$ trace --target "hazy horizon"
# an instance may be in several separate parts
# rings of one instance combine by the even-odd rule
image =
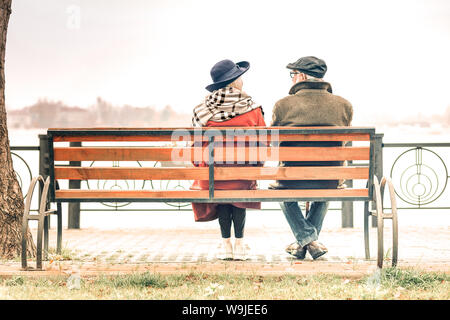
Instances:
[[[252,66],[244,76],[244,89],[266,110],[266,122],[269,122],[273,104],[288,93],[290,78],[286,65],[302,56],[313,55],[323,58],[327,62],[328,70],[325,80],[330,82],[335,94],[345,97],[353,104],[355,120],[364,122],[374,116],[400,118],[416,114],[442,114],[450,104],[447,75],[450,70],[450,2],[445,0],[423,1],[314,1],[228,1],[225,5],[220,1],[136,0],[129,2],[114,0],[48,0],[42,1],[22,0],[13,2],[7,37],[6,60],[6,105],[9,110],[19,109],[33,104],[41,98],[63,102],[68,105],[89,108],[99,96],[115,105],[152,106],[159,110],[170,104],[176,112],[188,112],[203,99],[207,92],[204,87],[212,82],[208,71],[215,62],[227,58],[237,61],[248,60]]]

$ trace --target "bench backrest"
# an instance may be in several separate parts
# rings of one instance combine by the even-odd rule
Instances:
[[[50,175],[51,179],[50,194],[52,201],[65,202],[117,202],[140,201],[190,202],[271,201],[326,200],[367,200],[372,198],[372,178],[374,174],[374,128],[344,127],[210,127],[206,128],[100,128],[48,129]],[[307,190],[273,190],[266,188],[255,190],[214,190],[214,181],[225,180],[322,180],[326,179],[363,180],[363,187],[358,188]],[[267,161],[350,161],[348,166],[277,167],[275,162],[272,167],[267,167]],[[179,180],[209,180],[209,190],[180,190],[176,188],[154,188],[156,184],[162,187],[164,181],[175,181]],[[313,147],[277,147],[277,143],[286,141],[352,141],[354,146]],[[86,185],[80,189],[69,189],[63,185],[64,180],[86,180]],[[243,161],[251,162],[266,161],[266,166],[242,166]],[[234,162],[236,166],[231,168],[217,166],[222,161]],[[194,167],[191,161],[206,161],[210,166]],[[192,146],[194,141],[205,142],[200,148]],[[83,146],[70,146],[68,142],[81,142]],[[136,181],[145,182],[135,187]],[[124,182],[121,187],[116,181]],[[128,189],[124,190],[123,185],[128,185]],[[145,181],[152,182],[146,186]]]

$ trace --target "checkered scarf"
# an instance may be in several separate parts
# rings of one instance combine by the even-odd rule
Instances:
[[[261,106],[253,102],[251,96],[249,96],[244,92],[232,87],[228,87],[228,86],[214,91],[206,97],[203,103],[195,107],[193,111],[192,123],[194,127],[198,127],[205,126],[208,121],[211,120],[217,122],[221,122],[229,120],[238,115],[246,113]]]

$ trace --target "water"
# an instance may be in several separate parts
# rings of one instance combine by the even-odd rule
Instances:
[[[81,211],[81,227],[86,228],[114,229],[121,228],[159,228],[166,229],[181,228],[206,229],[217,228],[217,221],[198,223],[194,222],[192,211],[157,211],[162,208],[167,209],[172,208],[162,203],[134,203],[123,208],[130,209],[152,209],[157,210],[150,212],[141,212],[133,211],[121,212],[111,211],[107,212]],[[445,131],[438,128],[419,128],[413,127],[377,128],[377,132],[384,132],[384,143],[407,142],[450,142],[450,130]],[[399,215],[400,227],[409,225],[414,226],[449,226],[450,217],[445,210],[431,210],[400,210]],[[247,218],[247,227],[262,228],[288,228],[286,221],[277,203],[263,203],[263,208],[272,209],[271,211],[249,211]],[[13,130],[9,129],[10,146],[35,146],[39,145],[38,134],[44,134],[47,130]],[[20,158],[13,156],[15,168],[20,174],[20,181],[25,194],[28,189],[30,175],[27,168]],[[38,173],[38,151],[16,151],[15,153],[28,163],[33,176]],[[384,175],[389,175],[392,163],[399,155],[407,149],[385,148],[384,153]],[[335,229],[341,227],[341,212],[336,210],[330,210],[324,222],[323,228]],[[354,227],[363,228],[363,203],[357,202],[354,205]],[[447,186],[438,201],[433,202],[432,206],[445,206],[450,207],[450,195],[449,190],[450,186]],[[448,166],[450,157],[450,148],[430,148],[438,153]],[[106,206],[96,203],[81,203],[82,209],[109,209]],[[422,159],[431,162],[430,167],[438,168],[440,164],[427,153]],[[443,181],[447,181],[441,167],[437,177],[441,180],[440,189],[444,187]],[[406,165],[415,163],[415,155],[413,152],[406,160]],[[404,207],[407,203],[398,199],[398,207]],[[63,225],[67,227],[67,214],[63,214]],[[332,202],[331,208],[340,208],[340,203]],[[63,204],[63,212],[67,212],[67,204]],[[417,189],[411,191],[419,193],[424,191]],[[33,199],[37,200],[37,189]],[[37,202],[35,201],[33,208],[37,208]],[[190,205],[183,208],[190,209]]]

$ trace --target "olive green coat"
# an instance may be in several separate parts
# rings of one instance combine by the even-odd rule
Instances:
[[[353,109],[351,104],[345,99],[339,96],[332,94],[332,89],[329,83],[322,81],[312,81],[308,80],[295,84],[290,90],[290,95],[279,100],[274,106],[273,111],[271,126],[350,126],[353,115]],[[271,185],[271,188],[314,189],[337,188],[339,180],[283,180]],[[331,166],[342,165],[342,162],[337,162],[325,161],[323,162],[280,162],[279,166]],[[342,142],[282,142],[281,146],[331,146],[342,145]]]
[[[305,81],[295,84],[290,90],[290,95],[279,100],[274,106],[271,126],[350,126],[352,121],[353,111],[352,105],[345,99],[332,93],[331,85],[323,81]]]

